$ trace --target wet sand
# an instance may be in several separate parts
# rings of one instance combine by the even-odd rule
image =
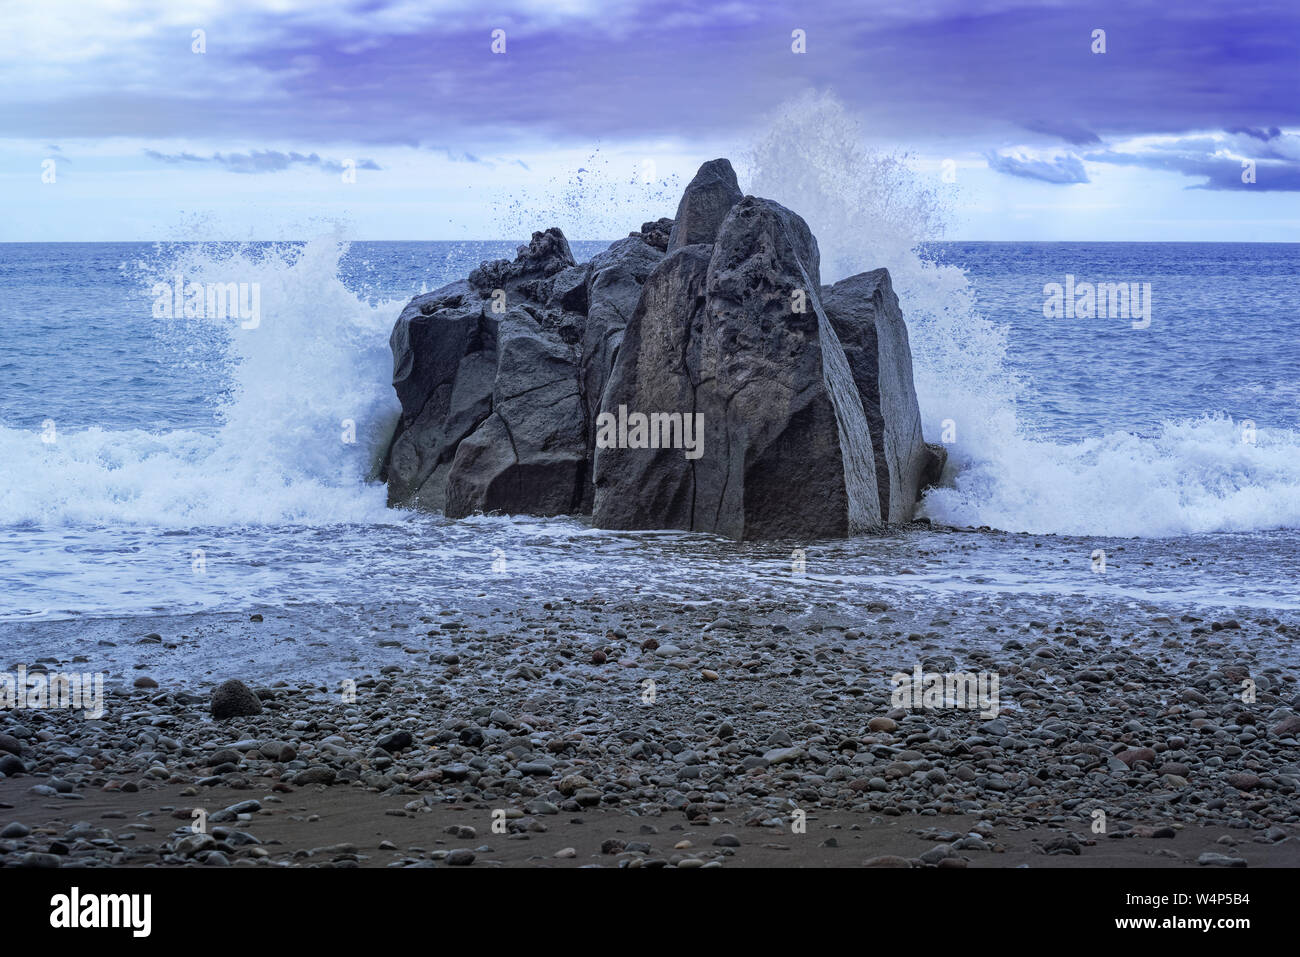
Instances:
[[[444,856],[457,848],[474,853],[473,867],[703,866],[713,862],[730,867],[859,867],[871,859],[895,858],[882,864],[901,867],[944,844],[933,836],[934,830],[966,833],[981,822],[977,815],[892,817],[833,811],[809,813],[805,833],[793,834],[789,828],[748,827],[724,815],[711,822],[688,822],[680,812],[647,817],[596,809],[544,819],[546,830],[493,834],[492,808],[485,805],[436,805],[422,812],[403,811],[404,798],[371,793],[359,788],[315,787],[284,794],[217,787],[204,792],[200,803],[173,784],[133,793],[97,792],[78,802],[39,800],[18,781],[0,782],[0,817],[40,822],[52,840],[82,820],[121,835],[125,866],[151,866],[161,858],[151,850],[177,827],[188,827],[195,803],[216,809],[256,797],[264,806],[246,820],[225,825],[262,842],[243,846],[226,839],[222,845],[238,848],[226,857],[233,866],[385,867],[450,866]],[[1237,829],[1196,825],[1175,828],[1172,838],[1155,838],[1153,827],[1135,828],[1132,836],[1119,838],[1047,826],[989,827],[989,849],[952,853],[944,867],[1019,867],[1042,868],[1105,867],[1171,868],[1193,866],[1204,852],[1244,860],[1249,867],[1293,867],[1300,864],[1300,840],[1257,842]],[[1075,836],[1078,852],[1044,850],[1070,835]],[[725,834],[738,839],[735,847],[715,844]],[[448,833],[448,829],[474,828],[475,835]],[[648,845],[649,850],[625,849],[628,843]]]

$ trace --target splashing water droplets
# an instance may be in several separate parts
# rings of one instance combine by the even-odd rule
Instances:
[[[823,280],[829,282],[873,268],[888,267],[908,326],[916,386],[926,439],[939,441],[946,419],[956,424],[956,441],[948,444],[950,466],[943,487],[927,492],[920,511],[941,522],[1042,533],[1166,536],[1211,531],[1300,526],[1300,436],[1285,428],[1271,429],[1267,440],[1243,446],[1238,427],[1222,416],[1159,423],[1154,438],[1118,431],[1073,444],[1029,434],[1017,409],[1033,385],[1009,371],[1007,327],[980,315],[973,286],[962,269],[926,259],[923,244],[941,237],[945,221],[944,200],[908,166],[908,157],[867,150],[861,126],[830,93],[810,93],[785,103],[738,167],[748,193],[773,199],[803,216],[820,244]]]

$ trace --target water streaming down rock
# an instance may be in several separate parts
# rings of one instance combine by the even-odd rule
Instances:
[[[818,303],[816,307],[823,352],[823,381],[835,409],[849,505],[849,524],[851,533],[860,533],[879,526],[887,514],[887,510],[882,512],[881,493],[877,485],[877,470],[870,431],[859,392],[843,348],[833,327]]]
[[[901,317],[878,305],[855,310],[848,288],[820,286],[818,243],[801,217],[773,201],[742,195],[728,160],[707,162],[685,190],[674,223],[649,223],[588,264],[575,264],[559,229],[536,233],[514,260],[482,264],[467,280],[414,299],[393,328],[394,382],[404,412],[385,464],[391,502],[445,511],[449,518],[481,512],[591,515],[596,526],[629,529],[676,528],[740,538],[840,538],[911,517],[919,488],[906,476],[938,476],[943,452],[922,443],[905,333],[880,325]],[[887,434],[910,434],[914,425],[916,442],[885,442]],[[838,290],[835,308],[826,308],[822,295]]]
[[[909,336],[887,270],[876,269],[822,288],[821,303],[846,355],[863,408],[873,453],[881,517],[886,522],[907,521],[911,514],[922,487],[939,483],[939,474],[923,474],[922,469],[941,467],[941,458],[926,453],[913,378]]]

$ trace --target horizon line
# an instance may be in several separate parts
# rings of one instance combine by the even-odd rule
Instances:
[[[1042,245],[1080,243],[1123,245],[1176,245],[1199,244],[1242,245],[1300,245],[1299,238],[1295,240],[1225,240],[1203,239],[1173,240],[1139,240],[1062,239],[1056,240],[1026,239],[937,239],[921,241],[918,246],[934,244],[1004,244],[1009,243]],[[272,243],[309,243],[325,237],[314,239],[187,239],[43,240],[0,240],[0,245],[93,245],[138,244],[163,245],[220,243],[225,244]],[[526,241],[518,237],[499,237],[486,239],[371,239],[349,238],[335,240],[346,243],[500,243]],[[630,237],[586,239],[566,237],[566,241],[573,243],[614,243]]]

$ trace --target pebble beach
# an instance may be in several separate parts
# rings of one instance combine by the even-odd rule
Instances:
[[[1153,866],[1294,866],[1300,862],[1300,727],[1295,670],[1284,659],[1300,621],[1294,612],[1246,609],[1232,617],[1147,603],[1037,595],[984,608],[903,591],[860,603],[763,598],[724,590],[711,601],[559,596],[500,607],[488,596],[428,615],[404,609],[263,609],[253,614],[99,620],[93,633],[137,664],[111,672],[104,717],[93,722],[74,710],[0,711],[0,862],[4,866],[508,866],[705,867],[779,863],[898,867],[1103,866],[1116,860]],[[172,628],[303,646],[292,635],[322,634],[359,614],[370,616],[378,667],[338,667],[331,678],[279,680],[266,666],[242,675],[234,652],[209,679],[149,665],[190,639]],[[999,676],[996,718],[966,706],[897,708],[890,677],[919,667],[926,673],[980,672]],[[53,654],[27,668],[73,671],[79,656]],[[58,623],[37,624],[52,648],[73,634]]]

